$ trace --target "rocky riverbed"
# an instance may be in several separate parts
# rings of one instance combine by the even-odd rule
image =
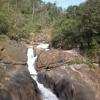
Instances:
[[[37,50],[35,47],[37,46],[34,46],[34,50],[35,49],[38,56],[38,58],[36,64],[37,70],[39,74],[38,77],[39,82],[45,84],[43,85],[50,89],[56,94],[59,99],[60,100],[100,100],[100,77],[99,72],[100,74],[100,70],[99,65],[96,69],[90,68],[87,64],[81,63],[83,64],[73,64],[72,61],[76,59],[81,59],[79,60],[85,61],[84,57],[83,57],[77,52],[73,51],[68,51],[53,49],[51,47],[51,49],[47,51],[43,50]],[[26,62],[27,60],[26,56],[27,46],[25,45],[29,45],[23,42],[17,43],[14,41],[3,41],[1,42],[0,43],[0,100],[41,100],[41,94],[39,90],[35,81],[33,80],[32,79],[28,71]]]

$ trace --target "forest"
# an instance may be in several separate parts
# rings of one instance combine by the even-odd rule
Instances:
[[[49,41],[53,47],[57,48],[66,49],[71,49],[76,48],[80,50],[82,54],[94,59],[98,56],[100,56],[100,0],[87,0],[86,2],[82,3],[78,6],[70,6],[66,9],[62,9],[62,8],[57,6],[56,3],[46,3],[41,0],[0,0],[0,40],[5,39],[12,39],[12,37],[17,37],[18,39],[23,38],[24,38],[28,39],[29,35],[29,33],[40,33],[46,31],[51,37]]]

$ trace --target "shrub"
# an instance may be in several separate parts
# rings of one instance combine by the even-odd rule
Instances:
[[[0,41],[10,39],[5,35],[0,35]]]
[[[84,61],[77,58],[73,60],[69,63],[74,64],[80,64],[84,63]]]
[[[8,27],[9,27],[6,17],[1,13],[0,14],[0,34],[7,34],[7,33],[9,29]]]

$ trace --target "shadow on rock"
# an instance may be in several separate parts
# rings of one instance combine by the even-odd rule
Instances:
[[[70,79],[65,77],[61,79],[58,78],[58,81],[55,80],[48,76],[48,75],[40,73],[38,76],[38,79],[40,83],[44,84],[45,87],[46,85],[46,87],[51,89],[57,96],[59,99],[60,100],[95,100],[95,97],[93,91],[89,88],[91,87],[89,87],[85,84],[83,84],[80,82],[73,80]]]
[[[4,85],[1,81],[0,86],[0,100],[41,100],[40,95],[41,95],[39,91],[36,83],[30,76],[30,75],[27,70],[25,71],[21,70],[20,72],[16,72],[18,73],[16,74],[11,78],[9,79],[11,80],[5,81]]]

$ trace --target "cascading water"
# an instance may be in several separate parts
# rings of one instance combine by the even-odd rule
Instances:
[[[42,43],[41,43],[35,48],[40,49],[44,49],[46,51],[50,50],[49,49],[49,44],[44,43],[46,44]]]
[[[56,96],[56,95],[52,93],[49,89],[45,88],[43,84],[39,83],[37,79],[38,75],[37,77],[38,74],[36,70],[35,69],[35,62],[37,58],[37,56],[34,56],[34,52],[32,47],[29,47],[27,52],[27,56],[28,60],[27,61],[28,67],[29,73],[30,71],[31,76],[36,82],[39,89],[42,95],[42,99],[45,100],[59,100]]]

